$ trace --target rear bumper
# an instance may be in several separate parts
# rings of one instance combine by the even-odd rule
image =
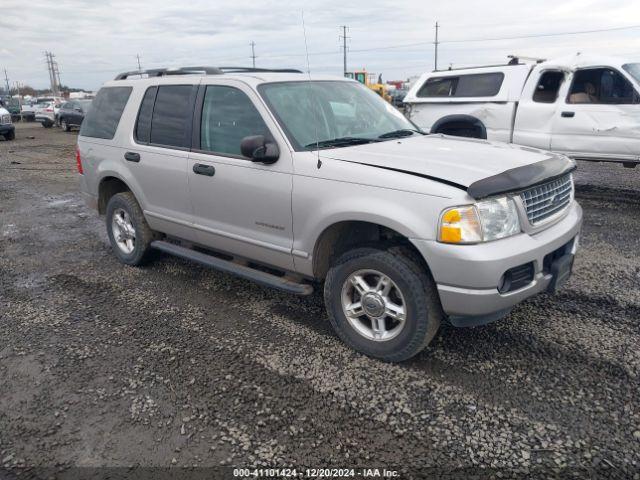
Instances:
[[[582,221],[582,208],[574,201],[567,214],[562,220],[545,230],[534,235],[522,234],[510,238],[477,245],[449,245],[432,241],[414,240],[414,244],[423,255],[429,266],[436,282],[444,312],[452,318],[454,324],[480,324],[495,320],[507,314],[511,308],[526,299],[547,289],[554,278],[545,268],[544,260],[546,256],[566,245],[575,252]],[[533,266],[533,277],[531,282],[519,289],[501,294],[498,289],[505,271],[531,262]]]
[[[41,114],[36,114],[34,119],[38,122],[43,123],[54,123],[55,121],[55,115],[53,114],[49,115]]]

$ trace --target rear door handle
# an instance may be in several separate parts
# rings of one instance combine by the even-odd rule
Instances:
[[[214,167],[210,165],[200,164],[194,164],[193,169],[194,173],[201,175],[210,176],[214,176],[215,172],[215,168]]]
[[[141,157],[140,156],[138,153],[134,152],[126,152],[124,155],[125,160],[133,162],[139,162]]]
[[[567,111],[563,111],[561,114],[562,117],[568,118],[572,118],[575,116],[575,112]]]

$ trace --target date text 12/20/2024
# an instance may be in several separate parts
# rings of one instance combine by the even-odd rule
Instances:
[[[307,468],[303,469],[287,468],[267,468],[251,469],[235,468],[232,475],[239,478],[288,478],[358,478],[399,478],[399,472],[396,470],[373,468]]]

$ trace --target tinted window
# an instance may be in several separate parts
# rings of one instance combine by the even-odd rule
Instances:
[[[420,97],[447,97],[452,96],[453,87],[457,81],[457,77],[450,77],[446,78],[429,78],[421,88],[416,96]]]
[[[150,137],[150,143],[155,144],[185,148],[190,146],[190,141],[189,134],[193,110],[191,98],[194,87],[190,85],[171,85],[159,87],[153,111],[152,122]]]
[[[583,104],[629,104],[638,102],[638,97],[629,81],[624,78],[621,74],[614,70],[609,68],[598,68],[594,69],[580,70],[575,72],[573,81],[567,101],[568,103]]]
[[[107,87],[100,90],[93,102],[93,107],[84,120],[81,128],[80,135],[84,136],[107,139],[112,139],[114,136],[123,111],[130,95],[132,90],[132,87]]]
[[[500,72],[492,72],[494,73],[464,75],[449,77],[435,77],[429,78],[418,92],[418,97],[491,97],[497,95],[500,90],[504,78],[504,74]]]
[[[262,135],[270,137],[269,132],[261,116],[247,95],[236,88],[224,86],[208,86],[205,95],[202,115],[201,130],[201,149],[214,152],[236,155],[241,155],[240,146],[241,141],[245,136]]]
[[[533,95],[533,101],[543,103],[554,103],[557,99],[560,87],[564,80],[564,73],[559,71],[549,71],[542,74]]]
[[[157,87],[151,87],[146,91],[142,101],[138,115],[135,132],[135,136],[136,140],[142,143],[149,143],[151,127],[151,117],[153,112],[153,108],[156,96]]]

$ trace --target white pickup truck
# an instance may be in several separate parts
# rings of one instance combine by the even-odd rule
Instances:
[[[560,152],[579,160],[618,162],[627,167],[635,167],[640,161],[640,63],[609,57],[597,58],[579,55],[528,64],[514,58],[506,65],[430,72],[422,75],[405,97],[408,117],[423,130],[428,132],[501,141]]]

